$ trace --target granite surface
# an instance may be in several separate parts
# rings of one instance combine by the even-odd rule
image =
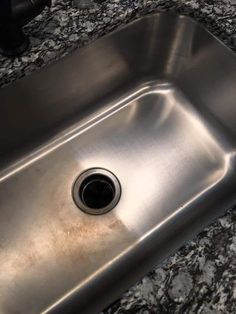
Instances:
[[[202,313],[211,314],[236,313],[236,209],[230,209],[225,216],[219,219],[167,260],[163,264],[152,271],[124,294],[120,300],[116,302],[103,312],[105,314],[120,313]],[[73,8],[71,0],[58,0],[53,2],[51,10],[46,10],[25,28],[26,32],[31,35],[32,48],[20,57],[13,59],[8,59],[0,56],[0,86],[10,83],[34,71],[67,54],[77,48],[85,45],[99,37],[145,14],[156,11],[173,11],[193,17],[204,25],[234,51],[236,51],[236,0],[209,0],[205,1],[199,0],[156,0],[108,0],[91,9],[81,10]]]

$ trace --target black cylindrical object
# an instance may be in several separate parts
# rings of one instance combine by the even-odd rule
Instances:
[[[29,22],[35,17],[41,13],[45,7],[51,5],[51,0],[1,0],[0,3],[0,52],[4,55],[11,56],[15,56],[20,54],[28,48],[29,44],[29,38],[22,32],[22,27]]]

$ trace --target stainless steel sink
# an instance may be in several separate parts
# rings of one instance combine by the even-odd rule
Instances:
[[[0,91],[0,149],[1,153],[0,192],[0,312],[4,314],[23,313],[96,313],[113,301],[132,283],[171,253],[234,203],[236,199],[236,59],[235,55],[197,23],[186,17],[167,14],[157,14],[144,17],[80,50],[48,67],[5,88]]]

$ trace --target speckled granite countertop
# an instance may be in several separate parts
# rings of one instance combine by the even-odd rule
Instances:
[[[183,247],[159,267],[152,271],[123,295],[121,299],[103,312],[105,314],[120,313],[199,313],[214,314],[236,313],[236,209],[231,209],[221,218],[202,232],[196,239]],[[31,34],[32,48],[21,57],[12,60],[0,57],[0,86],[7,84],[44,66],[56,59],[60,58],[76,48],[81,47],[116,28],[129,22],[142,15],[155,11],[172,11],[188,15],[203,23],[207,28],[233,50],[236,51],[236,0],[140,0],[109,0],[91,10],[79,10],[72,8],[72,0],[55,0],[50,12],[46,10],[43,14],[26,27],[26,32]]]

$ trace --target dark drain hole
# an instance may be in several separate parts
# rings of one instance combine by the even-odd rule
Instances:
[[[115,194],[115,187],[113,183],[107,176],[99,174],[95,174],[86,178],[82,183],[80,187],[79,194],[80,198],[85,206],[86,206],[92,209],[101,209],[106,207],[114,200]]]
[[[120,199],[121,195],[121,186],[117,178],[114,174],[107,170],[102,168],[90,168],[85,171],[79,175],[74,184],[72,190],[72,196],[75,203],[79,209],[88,214],[95,215],[101,215],[107,213],[115,207],[118,203]]]

